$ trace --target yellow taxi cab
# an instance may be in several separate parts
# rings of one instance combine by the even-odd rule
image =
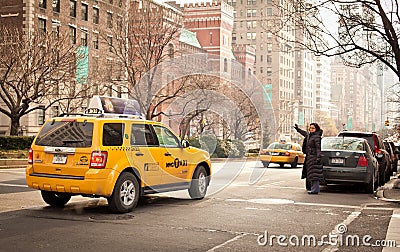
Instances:
[[[260,159],[262,162],[264,167],[268,167],[270,163],[276,163],[280,165],[280,167],[284,167],[285,164],[290,164],[292,168],[296,168],[298,164],[303,164],[305,159],[305,155],[302,151],[302,149],[300,145],[296,143],[289,142],[283,141],[278,142],[274,142],[270,144],[267,148],[260,151]]]
[[[28,165],[26,169],[26,182],[29,187],[40,190],[43,200],[51,206],[61,207],[68,203],[72,195],[79,195],[93,197],[106,197],[111,211],[120,213],[132,211],[141,196],[150,193],[187,189],[191,198],[196,199],[201,199],[205,197],[211,176],[211,164],[208,152],[190,146],[186,140],[180,140],[172,130],[161,123],[145,120],[138,114],[138,104],[126,99],[95,96],[91,101],[88,108],[84,114],[72,114],[58,117],[47,120],[35,138],[29,152]]]

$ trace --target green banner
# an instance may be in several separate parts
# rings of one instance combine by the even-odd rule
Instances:
[[[77,48],[76,57],[76,82],[79,84],[87,84],[89,68],[88,50],[88,46],[80,46]]]
[[[270,109],[272,108],[272,84],[265,84],[263,85],[264,93],[264,100],[267,104],[267,108]]]

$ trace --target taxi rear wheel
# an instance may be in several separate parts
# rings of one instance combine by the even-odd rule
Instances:
[[[294,168],[296,168],[298,163],[298,157],[295,157],[294,161],[291,163],[291,167]]]
[[[140,189],[139,187],[139,183],[137,179],[133,174],[128,172],[125,172],[121,174],[116,183],[111,197],[107,198],[108,203],[110,208],[112,212],[119,213],[124,213],[132,211],[136,206],[139,200],[139,193]]]
[[[263,166],[266,168],[269,166],[269,162],[267,161],[262,161]]]
[[[198,166],[194,173],[191,183],[190,182],[189,194],[192,199],[203,199],[205,196],[207,191],[208,183],[207,179],[208,180],[206,171],[204,167],[202,166]]]
[[[70,194],[64,193],[55,192],[47,191],[43,191],[42,189],[41,193],[42,197],[45,202],[51,206],[56,207],[62,207],[70,200],[71,196]]]

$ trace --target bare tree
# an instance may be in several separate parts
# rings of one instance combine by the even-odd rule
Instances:
[[[120,63],[126,75],[127,79],[129,92],[132,97],[139,101],[146,114],[146,119],[151,119],[157,116],[155,107],[160,106],[163,102],[176,96],[176,91],[166,95],[165,93],[160,97],[157,98],[157,104],[153,104],[155,99],[154,94],[156,90],[154,79],[160,72],[158,68],[163,61],[173,56],[172,42],[176,41],[178,35],[181,27],[181,16],[173,12],[165,6],[149,0],[133,2],[127,15],[117,21],[117,26],[112,37],[112,44],[108,37],[112,52]],[[144,82],[139,87],[138,82]]]
[[[41,109],[45,110],[54,104],[62,100],[68,100],[75,99],[85,93],[75,91],[75,85],[71,85],[75,80],[76,60],[82,56],[76,53],[76,46],[68,42],[70,37],[57,34],[59,36],[49,33],[27,34],[17,29],[1,28],[0,33],[0,100],[5,106],[0,106],[0,112],[4,114],[11,119],[11,126],[10,135],[17,135],[19,129],[21,117],[35,110]]]
[[[398,31],[400,23],[400,15],[399,2],[396,0],[381,1],[377,0],[325,0],[316,2],[291,0],[293,1],[287,1],[291,4],[276,5],[278,15],[280,15],[279,20],[282,20],[281,24],[275,32],[281,39],[285,40],[286,38],[279,35],[279,30],[287,28],[286,24],[290,22],[295,24],[296,41],[291,41],[297,43],[301,48],[305,48],[319,55],[332,56],[341,56],[345,64],[352,66],[360,67],[367,64],[378,62],[391,70],[400,78],[400,57],[399,38],[400,34]]]

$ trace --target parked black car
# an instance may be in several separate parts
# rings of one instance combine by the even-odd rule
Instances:
[[[391,142],[385,140],[383,142],[385,146],[385,148],[388,152],[390,157],[392,170],[392,174],[393,172],[397,172],[397,161],[398,163],[397,154],[396,156],[395,151],[391,144],[390,144]]]
[[[321,142],[323,173],[324,180],[321,184],[340,183],[360,183],[363,185],[365,193],[373,193],[378,186],[379,178],[379,164],[367,141],[363,138],[343,137],[324,137]]]
[[[339,132],[338,136],[357,137],[363,138],[367,140],[379,164],[379,185],[385,184],[385,182],[389,181],[390,177],[392,174],[392,170],[390,158],[389,153],[385,149],[382,138],[378,134],[374,132],[368,132],[348,131]]]

